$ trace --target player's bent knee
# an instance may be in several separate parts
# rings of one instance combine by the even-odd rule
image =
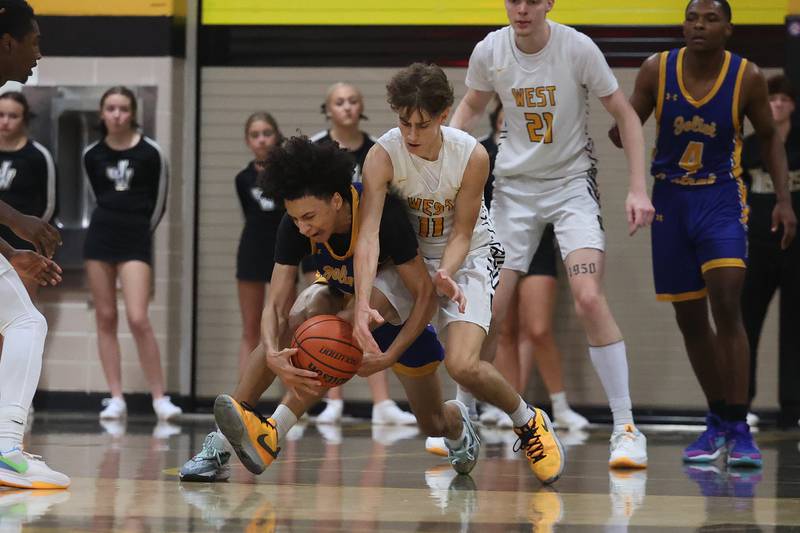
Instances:
[[[474,361],[455,361],[451,359],[445,358],[445,364],[448,372],[452,379],[462,386],[471,389],[480,382],[480,364],[476,357]]]

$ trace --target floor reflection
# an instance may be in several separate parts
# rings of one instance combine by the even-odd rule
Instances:
[[[424,439],[415,428],[371,426],[362,422],[343,426],[297,425],[289,434],[277,461],[261,476],[252,476],[234,459],[230,481],[216,484],[177,482],[178,467],[199,449],[211,425],[210,419],[163,425],[144,420],[101,424],[94,418],[39,415],[26,444],[32,452],[43,454],[52,466],[69,473],[75,482],[69,491],[30,492],[0,488],[0,531],[21,531],[26,528],[68,531],[456,531],[460,532],[553,531],[591,531],[620,532],[656,529],[667,531],[800,531],[800,432],[762,432],[757,436],[764,453],[764,469],[726,468],[721,460],[709,465],[683,465],[679,451],[694,437],[691,433],[648,431],[650,466],[646,471],[609,471],[606,465],[608,450],[608,427],[562,434],[569,461],[563,477],[552,488],[539,485],[526,464],[513,450],[515,437],[511,432],[482,428],[483,452],[471,476],[457,476],[445,460],[424,452]]]

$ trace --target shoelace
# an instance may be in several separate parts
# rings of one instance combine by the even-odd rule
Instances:
[[[626,431],[612,435],[612,445],[616,447],[619,445],[619,441],[624,439],[632,441],[636,441],[636,436],[633,432]]]
[[[239,403],[245,410],[250,412],[254,414],[262,423],[267,425],[273,428],[273,429],[277,429],[275,424],[246,402],[243,401]]]
[[[207,459],[214,458],[217,462],[221,463],[221,454],[226,452],[219,450],[211,444],[214,438],[213,434],[210,434],[205,438],[200,454],[198,454],[198,458],[203,459]]]
[[[539,429],[534,422],[533,426],[527,425],[520,429],[518,434],[518,438],[513,447],[513,451],[516,452],[524,448],[525,453],[529,460],[535,463],[542,460],[548,456],[544,452],[544,447],[539,434]]]

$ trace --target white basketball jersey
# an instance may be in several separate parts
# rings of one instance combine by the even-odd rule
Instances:
[[[523,54],[515,44],[513,29],[509,26],[493,32],[477,45],[471,56],[466,81],[467,87],[481,91],[495,91],[502,101],[505,114],[505,131],[501,133],[494,173],[498,176],[524,175],[542,179],[559,178],[584,173],[593,167],[592,142],[588,134],[588,93],[604,98],[616,91],[618,84],[600,51],[590,38],[570,27],[548,21],[551,31],[550,37],[545,47],[535,54]]]
[[[460,189],[466,167],[477,141],[467,133],[453,128],[442,126],[443,143],[437,161],[428,161],[408,152],[399,128],[391,129],[376,141],[389,153],[393,167],[393,177],[389,188],[407,201],[407,213],[418,238],[420,253],[424,258],[431,259],[441,258],[453,227],[456,197]],[[489,245],[493,231],[486,209],[482,202],[481,211],[472,238],[470,250]]]
[[[1,254],[0,255],[0,274],[2,274],[13,268],[9,261]]]

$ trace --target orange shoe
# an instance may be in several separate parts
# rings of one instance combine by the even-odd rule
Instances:
[[[518,440],[514,447],[514,451],[523,450],[530,464],[531,469],[539,480],[545,484],[553,483],[561,476],[565,463],[565,451],[559,440],[548,416],[545,412],[538,408],[530,407],[534,414],[528,421],[526,425],[521,427],[515,427],[514,432],[518,435]]]
[[[266,418],[245,402],[240,403],[228,395],[223,394],[218,396],[215,401],[214,408],[215,419],[220,431],[224,434],[242,463],[249,471],[255,474],[261,474],[277,457],[279,452],[277,428],[273,419]]]

